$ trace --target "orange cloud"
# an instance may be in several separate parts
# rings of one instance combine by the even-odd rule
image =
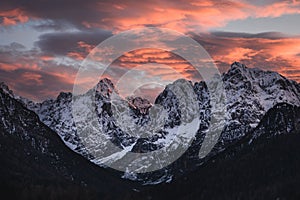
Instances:
[[[230,63],[231,63],[235,60],[251,60],[252,57],[260,53],[259,52],[259,51],[247,48],[236,47],[238,48],[229,49],[227,53],[226,54],[216,55],[213,56],[215,60],[219,60],[223,62]]]
[[[93,45],[88,44],[82,41],[79,41],[78,43],[78,47],[79,47],[85,50],[86,54],[87,53],[91,52],[94,47],[95,49],[95,46]]]
[[[19,68],[20,67],[15,64],[0,63],[0,69],[7,71],[10,71],[15,70]]]
[[[27,82],[28,81],[32,81],[36,84],[41,85],[42,83],[42,79],[41,81],[42,76],[39,74],[31,72],[26,72],[22,74],[22,78]]]
[[[77,60],[81,60],[85,59],[85,58],[95,47],[96,46],[92,45],[86,43],[82,41],[80,41],[77,43],[77,47],[76,51],[74,51],[70,52],[66,55],[72,58]]]
[[[50,61],[54,59],[54,57],[52,56],[47,55],[43,55],[39,57],[41,58],[40,59],[43,61]]]
[[[264,6],[266,7],[257,8],[254,17],[260,18],[261,17],[279,17],[283,15],[294,14],[299,14],[300,12],[299,5],[300,7],[300,2],[298,1],[283,1],[279,2],[276,2],[270,5]]]
[[[0,11],[0,17],[2,17],[2,21],[1,25],[6,26],[16,25],[18,23],[24,23],[28,21],[29,19],[29,17],[25,15],[23,11],[20,9],[17,8],[12,10],[6,11]]]
[[[184,0],[175,1],[171,0],[161,1],[157,0],[131,1],[126,1],[114,0],[112,1],[87,1],[83,3],[76,2],[72,5],[68,2],[63,1],[59,4],[48,2],[37,2],[33,4],[22,2],[22,7],[18,8],[17,3],[13,2],[7,4],[16,9],[0,11],[0,16],[2,19],[2,25],[8,26],[27,22],[30,18],[50,20],[56,21],[57,20],[61,22],[61,20],[80,28],[84,27],[91,28],[99,27],[108,30],[112,30],[116,32],[139,27],[151,26],[168,28],[183,32],[196,31],[205,31],[214,28],[223,27],[229,22],[237,20],[242,20],[250,17],[254,18],[279,17],[283,15],[300,13],[300,5],[299,1],[292,0],[278,1],[270,3],[266,5],[259,5],[255,4],[250,1],[226,0]],[[46,6],[51,6],[55,12],[49,12]],[[66,12],[65,9],[70,7],[72,6],[72,12]],[[40,10],[35,9],[40,6]]]
[[[233,37],[235,38],[227,37],[208,37],[202,37],[202,42],[209,44],[210,45],[205,46],[206,48],[221,70],[224,73],[234,61],[240,61],[246,64],[250,67],[256,67],[269,70],[276,71],[287,77],[300,82],[300,78],[299,77],[300,73],[299,69],[300,63],[300,37],[291,37],[271,38],[273,39],[265,38],[255,38]],[[293,71],[293,73],[289,72]]]
[[[29,62],[31,63],[6,63],[0,62],[0,69],[2,70],[9,71],[13,71],[17,69],[25,69],[38,70],[40,67],[35,63]]]
[[[98,3],[97,10],[103,14],[101,19],[97,21],[85,21],[81,23],[88,28],[95,27],[99,27],[115,31],[115,32],[147,26],[151,26],[168,28],[183,32],[194,31],[205,31],[211,29],[225,26],[228,22],[236,20],[242,20],[250,17],[254,18],[277,17],[288,14],[300,14],[300,3],[296,1],[288,1],[274,2],[267,5],[258,5],[252,4],[248,1],[231,1],[203,0],[171,1],[156,1],[125,1],[120,4],[116,0],[114,3],[108,2],[104,2]]]
[[[98,22],[90,22],[85,21],[83,24],[88,27],[100,27],[110,29],[114,29],[115,31],[124,30],[141,27],[148,25],[173,29],[178,31],[185,32],[192,30],[205,30],[212,27],[220,27],[225,25],[229,21],[240,19],[244,19],[250,16],[255,6],[244,2],[230,1],[222,2],[224,1],[216,1],[212,0],[198,1],[191,0],[187,1],[180,1],[175,3],[172,1],[158,1],[151,1],[153,2],[141,1],[137,2],[129,1],[123,2],[121,6],[109,6],[110,2],[103,2],[98,4],[98,11],[104,13],[108,14]]]
[[[86,55],[82,54],[84,53],[78,52],[69,52],[67,55],[67,56],[77,60],[83,60],[84,59]]]
[[[225,72],[233,62],[240,61],[246,64],[250,67],[256,67],[264,69],[276,71],[289,78],[290,78],[300,82],[299,75],[295,75],[295,69],[299,68],[300,62],[300,38],[294,37],[278,37],[274,32],[264,37],[254,36],[246,37],[238,36],[238,34],[234,37],[229,37],[223,36],[213,37],[209,35],[202,35],[199,40],[200,44],[204,44],[204,48],[208,51],[219,68],[221,72]],[[188,79],[195,80],[202,78],[200,76],[193,66],[180,57],[160,49],[149,49],[141,49],[125,53],[125,54],[116,61],[111,66],[115,65],[126,70],[130,70],[140,65],[151,63],[164,64],[172,67],[176,71]],[[175,80],[177,75],[160,68],[155,69],[146,73],[157,76],[159,74],[162,80]],[[119,72],[118,77],[113,77],[117,80],[123,74]],[[288,73],[294,70],[294,74]]]
[[[144,72],[143,75],[151,76],[156,77],[160,77],[161,80],[168,81],[174,81],[179,78],[178,74],[187,79],[194,80],[201,79],[195,68],[182,58],[176,55],[171,52],[168,52],[164,50],[158,49],[148,48],[146,49],[140,49],[132,51],[126,53],[120,57],[110,65],[110,69],[111,67],[114,75],[115,73],[115,69],[120,71],[124,71],[121,73],[117,73],[113,78],[117,80],[125,73],[129,70],[139,70],[139,67],[143,65],[151,64],[151,68],[147,69],[147,67],[142,67]],[[161,65],[169,66],[169,68],[164,67]],[[108,74],[110,76],[114,76],[112,75]]]

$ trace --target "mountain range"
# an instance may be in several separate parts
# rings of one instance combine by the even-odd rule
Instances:
[[[196,95],[198,104],[197,109],[192,111],[198,113],[200,122],[198,127],[194,127],[197,132],[193,141],[184,154],[172,164],[160,170],[143,174],[123,173],[104,167],[85,145],[84,141],[79,137],[72,113],[72,103],[74,99],[80,100],[81,96],[75,97],[70,93],[61,92],[56,99],[50,99],[40,103],[36,103],[25,98],[14,95],[3,82],[0,86],[1,102],[0,111],[1,147],[1,179],[3,187],[11,191],[18,189],[23,191],[25,196],[34,194],[37,199],[39,193],[48,193],[58,198],[53,191],[64,191],[69,195],[80,196],[114,198],[172,198],[188,199],[192,198],[205,199],[209,198],[218,199],[233,199],[296,198],[299,194],[298,189],[300,173],[296,170],[300,160],[297,155],[300,123],[300,85],[296,82],[288,79],[275,72],[261,70],[257,68],[249,68],[240,63],[234,62],[228,71],[221,76],[226,94],[225,111],[225,126],[217,143],[212,151],[204,158],[200,159],[198,153],[206,133],[210,128],[211,107],[210,102],[211,95],[205,82],[188,82]],[[124,150],[120,153],[116,153],[114,159],[120,158],[130,152],[147,153],[161,148],[167,141],[173,130],[181,126],[181,118],[183,114],[180,110],[178,100],[170,87],[182,84],[181,79],[167,86],[163,92],[159,94],[154,103],[161,106],[166,110],[167,120],[164,127],[148,138],[138,138],[121,129],[113,116],[112,95],[118,95],[117,90],[109,79],[103,79],[88,92],[95,92],[96,111],[101,128],[107,133],[107,137],[117,146]],[[142,126],[150,122],[150,111],[153,106],[148,100],[141,97],[132,97],[125,100],[128,104],[130,117],[123,120],[124,124],[138,125]],[[131,164],[137,165],[140,160],[133,160]],[[79,192],[75,194],[70,191],[75,188]]]

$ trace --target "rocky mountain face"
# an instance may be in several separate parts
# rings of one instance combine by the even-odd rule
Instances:
[[[145,114],[144,115],[148,113],[150,108],[151,108],[152,105],[151,104],[149,101],[149,100],[139,97],[132,97],[127,99],[130,107],[135,111],[137,115],[141,114]]]
[[[168,184],[163,184],[159,186],[150,186],[146,189],[138,194],[134,199],[138,199],[146,197],[150,199],[251,199],[298,199],[300,196],[299,188],[300,180],[300,171],[299,173],[300,158],[299,154],[300,148],[299,144],[300,138],[300,107],[284,103],[279,103],[267,111],[267,112],[256,127],[247,135],[227,148],[227,149],[212,157],[204,164],[193,171],[187,173]]]
[[[229,71],[223,75],[223,80],[227,96],[227,114],[228,112],[227,120],[228,122],[223,135],[224,141],[229,141],[236,138],[238,139],[254,128],[260,121],[266,112],[275,105],[282,102],[300,106],[300,86],[297,82],[289,80],[277,73],[269,71],[264,71],[254,68],[248,68],[244,65],[239,63],[234,63]]]
[[[190,106],[180,110],[180,102],[169,86],[157,97],[155,103],[168,112],[160,113],[158,108],[152,105],[145,99],[138,97],[125,100],[119,97],[116,89],[111,81],[103,78],[91,92],[95,92],[96,111],[99,118],[98,121],[102,129],[107,134],[107,138],[117,146],[124,150],[119,154],[114,155],[115,157],[125,156],[129,152],[137,152],[144,153],[153,151],[161,148],[168,143],[175,129],[181,126],[181,119],[185,112],[199,115],[199,122],[195,128],[198,132],[195,139],[183,157],[170,166],[157,172],[140,177],[130,174],[125,173],[124,177],[136,180],[141,180],[145,183],[150,184],[154,184],[171,180],[174,175],[189,168],[195,168],[199,165],[204,164],[204,160],[199,160],[197,156],[206,131],[210,128],[211,111],[210,98],[210,93],[204,82],[193,83],[189,82],[197,99],[198,105]],[[233,63],[228,72],[222,75],[223,83],[226,95],[226,107],[225,126],[217,145],[211,154],[211,156],[218,153],[237,141],[252,133],[268,110],[279,103],[286,103],[300,107],[300,85],[293,81],[289,80],[275,72],[263,71],[259,69],[249,68],[240,63]],[[88,150],[79,136],[72,115],[72,93],[61,93],[56,99],[48,100],[41,103],[35,103],[28,101],[21,100],[26,107],[38,114],[40,120],[48,126],[59,135],[68,147],[97,164],[101,164]],[[163,128],[147,134],[149,136],[141,138],[130,130],[135,130],[135,126],[148,127],[161,125],[162,121]],[[122,108],[113,106],[113,100],[124,101]],[[130,114],[125,117],[122,115],[116,115],[117,111],[124,110]],[[157,121],[151,122],[151,114],[156,113]],[[140,134],[147,133],[148,129],[142,128],[138,130]],[[176,81],[173,86],[183,84],[179,81]],[[159,111],[153,112],[152,108]]]

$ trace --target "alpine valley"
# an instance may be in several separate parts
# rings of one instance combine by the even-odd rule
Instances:
[[[142,174],[116,171],[103,165],[103,160],[95,156],[79,133],[73,117],[73,101],[81,102],[84,110],[85,96],[74,96],[70,93],[61,92],[56,99],[51,99],[38,103],[16,95],[2,82],[0,86],[0,173],[1,193],[23,199],[61,199],[65,198],[90,199],[252,199],[298,199],[300,195],[300,157],[298,153],[300,149],[300,84],[286,78],[275,72],[261,70],[257,68],[249,68],[235,61],[226,73],[221,76],[225,93],[225,124],[217,143],[209,154],[203,158],[199,158],[199,152],[207,132],[211,128],[210,123],[213,112],[211,105],[211,95],[206,82],[193,83],[185,80],[178,80],[167,86],[157,97],[154,104],[161,106],[166,113],[156,112],[158,120],[153,125],[158,125],[163,117],[167,118],[161,128],[152,133],[148,133],[146,128],[152,125],[151,117],[153,106],[148,100],[141,97],[130,97],[122,99],[114,85],[109,79],[101,79],[96,86],[87,92],[95,95],[95,110],[100,128],[105,132],[107,139],[123,150],[115,153],[108,159],[117,160],[132,152],[141,154],[158,150],[167,145],[175,131],[182,126],[181,119],[185,114],[187,118],[197,115],[199,124],[193,128],[196,133],[190,145],[175,141],[174,145],[188,145],[183,155],[173,163],[159,170]],[[185,84],[192,88],[197,104],[181,109],[179,100],[171,89]],[[141,135],[147,132],[148,137],[139,137],[128,132],[132,126],[139,126]],[[113,98],[125,102],[126,108],[115,108],[112,103]],[[115,116],[115,109],[127,110],[130,117]],[[135,159],[129,165],[139,165],[140,160]],[[85,128],[91,122],[87,121],[80,125]],[[101,143],[99,150],[103,149],[107,144]],[[120,128],[120,121],[128,130]]]

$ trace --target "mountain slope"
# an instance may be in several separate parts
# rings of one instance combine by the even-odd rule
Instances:
[[[34,199],[54,199],[77,198],[85,199],[87,197],[91,198],[94,197],[112,199],[120,197],[128,192],[130,184],[123,182],[114,174],[115,172],[102,169],[86,160],[86,159],[70,150],[53,131],[41,122],[35,113],[27,109],[20,103],[14,99],[12,94],[8,87],[2,84],[0,88],[0,158],[1,162],[0,169],[0,192],[4,195],[9,195],[10,199],[23,199],[27,198]]]
[[[150,199],[299,199],[300,195],[300,174],[299,170],[300,162],[300,158],[299,154],[300,148],[299,144],[300,140],[300,108],[287,104],[282,103],[275,106],[267,112],[255,130],[248,136],[243,137],[240,141],[229,147],[228,149],[213,157],[195,171],[189,173],[169,184],[165,184],[158,186],[151,186],[137,195],[136,200],[145,196]]]
[[[227,96],[227,125],[222,136],[223,141],[225,142],[242,137],[255,127],[256,127],[266,112],[275,105],[279,103],[288,103],[288,104],[300,106],[300,85],[296,82],[288,79],[275,72],[269,71],[265,71],[255,68],[248,68],[244,65],[236,62],[232,64],[231,68],[227,73],[223,74],[223,81]]]

